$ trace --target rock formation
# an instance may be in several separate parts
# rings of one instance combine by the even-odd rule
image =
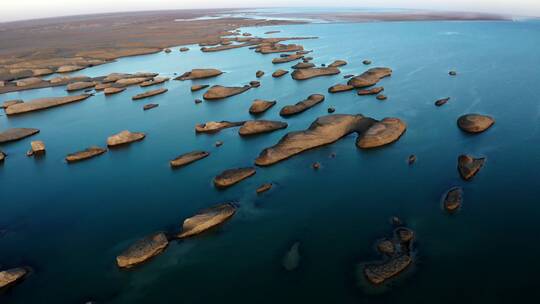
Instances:
[[[293,115],[298,114],[324,101],[325,97],[324,95],[318,94],[312,94],[305,100],[299,102],[294,105],[289,105],[285,106],[281,109],[280,114],[282,116],[289,116]]]
[[[118,256],[116,258],[117,263],[118,267],[125,268],[130,268],[138,264],[142,263],[159,254],[168,246],[168,240],[165,234],[160,232],[161,233],[156,233],[139,240],[132,245],[126,250]]]
[[[296,241],[286,253],[282,261],[282,265],[286,271],[292,271],[298,268],[300,261],[300,254],[299,249],[300,243]]]
[[[305,56],[302,55],[293,54],[289,55],[275,58],[272,60],[272,63],[277,64],[289,62],[301,59]]]
[[[107,95],[111,95],[116,94],[122,92],[127,88],[124,87],[109,87],[104,89],[104,94]]]
[[[250,89],[251,87],[252,86],[248,85],[241,87],[227,87],[219,85],[213,85],[202,97],[206,100],[217,100],[222,99],[243,93]]]
[[[353,86],[345,84],[336,84],[328,89],[328,92],[331,93],[335,93],[347,91],[353,90],[354,88]]]
[[[197,124],[195,127],[195,131],[198,133],[216,133],[226,128],[241,126],[245,123],[244,121],[238,122],[221,121],[219,122],[212,121],[205,123],[201,124]]]
[[[391,76],[392,70],[388,68],[372,68],[360,75],[352,78],[348,82],[348,84],[353,86],[356,88],[362,88],[371,86],[376,84],[383,78]]]
[[[81,161],[95,157],[100,155],[106,152],[108,150],[103,148],[95,146],[93,146],[81,151],[80,151],[70,154],[67,155],[65,159],[67,163],[72,163]]]
[[[361,96],[366,95],[376,95],[384,91],[384,87],[374,87],[374,88],[358,90],[357,94]]]
[[[443,203],[443,206],[446,211],[451,213],[454,212],[460,208],[462,204],[462,189],[459,187],[454,187],[449,190],[445,196]]]
[[[381,284],[402,272],[412,263],[411,257],[407,255],[402,255],[393,257],[382,263],[372,264],[367,265],[364,269],[364,273],[369,282],[376,285]]]
[[[214,178],[214,185],[218,188],[226,188],[231,186],[241,181],[254,175],[256,172],[255,168],[249,167],[245,168],[238,168],[226,170]]]
[[[45,145],[43,141],[32,141],[31,144],[31,149],[27,152],[27,156],[42,155],[46,152],[46,150]]]
[[[486,130],[492,126],[496,121],[491,117],[486,115],[476,114],[467,114],[462,116],[458,119],[457,123],[460,129],[466,132],[471,133],[480,133]]]
[[[365,132],[358,138],[357,142],[357,146],[364,149],[380,147],[389,144],[398,140],[406,130],[406,124],[398,118],[386,118],[381,121],[374,124]]]
[[[315,77],[336,75],[340,73],[340,69],[333,67],[329,67],[325,68],[314,68],[300,69],[296,69],[292,74],[292,78],[296,80],[305,80],[310,79]]]
[[[27,269],[22,267],[18,267],[0,271],[0,289],[12,285],[21,280],[28,274],[28,270]]]
[[[458,170],[461,176],[465,180],[469,180],[477,174],[485,163],[485,158],[475,158],[471,156],[467,155],[460,155],[458,158]]]
[[[239,134],[242,136],[245,136],[258,134],[272,132],[281,129],[287,128],[288,124],[284,122],[277,121],[259,120],[246,121],[239,130]]]
[[[206,231],[219,225],[230,219],[236,212],[237,208],[231,203],[227,203],[219,205],[201,211],[197,214],[189,218],[184,221],[182,227],[182,231],[178,234],[178,238],[182,239],[196,235]]]
[[[447,103],[450,99],[450,97],[445,98],[441,99],[440,99],[435,102],[435,105],[439,107]]]
[[[23,100],[17,99],[15,100],[10,100],[4,101],[4,102],[0,108],[3,108],[4,109],[12,105],[16,104],[23,103]]]
[[[143,82],[138,86],[143,87],[145,87],[160,84],[169,81],[169,78],[167,77],[156,77],[152,79]]]
[[[182,80],[180,81],[188,80],[203,79],[215,77],[221,75],[223,72],[217,69],[193,69],[193,70],[186,72],[180,76],[174,79],[177,80]]]
[[[270,183],[267,183],[263,184],[256,189],[256,193],[259,194],[263,193],[270,190],[272,188],[272,184]]]
[[[165,88],[161,88],[159,89],[147,91],[143,93],[138,94],[132,97],[132,100],[137,100],[146,98],[162,94],[167,92],[169,90]]]
[[[26,102],[16,104],[12,105],[5,109],[6,115],[15,115],[30,112],[42,110],[67,104],[84,100],[88,98],[93,95],[87,94],[79,95],[61,97],[56,97],[36,99]]]
[[[113,147],[121,145],[129,144],[136,141],[139,141],[145,138],[145,134],[143,133],[137,132],[133,132],[133,133],[127,130],[124,130],[117,134],[110,136],[107,140],[107,144],[109,147]]]
[[[202,85],[198,84],[200,85],[192,85],[191,87],[191,91],[194,92],[204,89],[209,87],[209,85]]]
[[[277,70],[276,71],[272,73],[272,77],[277,78],[281,77],[290,72],[282,69],[279,69]]]
[[[67,85],[66,90],[69,92],[75,91],[82,90],[95,87],[96,83],[94,82],[75,82]]]
[[[337,60],[327,66],[330,67],[340,67],[348,64],[347,63],[347,62],[343,60]]]
[[[155,108],[159,106],[159,104],[149,103],[151,104],[147,104],[143,106],[143,110],[145,111]]]
[[[170,161],[170,166],[173,168],[177,168],[185,166],[194,162],[202,159],[205,158],[210,155],[210,153],[203,151],[193,151],[195,152],[191,152],[180,155],[174,159]]]
[[[29,128],[12,128],[5,131],[1,132],[0,133],[0,144],[15,141],[31,136],[40,132],[40,130],[39,129]]]
[[[316,65],[310,62],[300,62],[302,63],[298,63],[292,66],[293,69],[301,69],[314,68],[315,66]]]
[[[259,70],[259,71],[256,72],[256,77],[259,78],[263,76],[265,74],[264,71]]]
[[[276,101],[268,101],[264,100],[256,99],[252,104],[249,109],[249,113],[252,114],[262,114],[277,103]]]

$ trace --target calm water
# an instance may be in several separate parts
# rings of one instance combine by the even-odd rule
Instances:
[[[220,102],[193,104],[202,92],[190,93],[191,81],[166,83],[169,93],[150,99],[161,106],[144,113],[141,106],[149,101],[131,102],[131,96],[142,91],[138,86],[106,99],[101,93],[81,103],[17,117],[0,116],[0,129],[31,126],[42,130],[31,140],[43,140],[47,146],[47,156],[39,160],[25,157],[30,138],[0,147],[10,155],[0,169],[0,227],[9,231],[0,238],[0,267],[30,265],[35,272],[19,285],[0,296],[1,303],[81,303],[90,299],[105,303],[277,303],[383,303],[399,301],[403,303],[506,303],[539,295],[538,281],[540,246],[538,242],[539,226],[540,110],[538,87],[540,80],[540,23],[530,22],[412,22],[406,23],[320,24],[245,29],[255,34],[279,28],[284,36],[320,36],[318,40],[301,41],[307,49],[313,49],[316,64],[345,58],[349,63],[338,76],[295,82],[288,76],[274,80],[270,75],[273,55],[262,56],[246,48],[203,55],[194,45],[189,53],[159,54],[129,58],[80,72],[91,77],[116,72],[154,71],[168,76],[195,68],[214,67],[227,72],[218,78],[196,83],[242,85],[254,79],[255,70],[266,70],[261,87]],[[353,134],[332,145],[316,149],[269,168],[259,168],[255,176],[227,190],[216,191],[211,179],[224,169],[251,165],[261,150],[275,142],[288,131],[305,129],[317,116],[325,115],[328,106],[334,106],[337,113],[361,113],[378,119],[395,115],[408,122],[408,130],[398,143],[373,151],[357,150]],[[231,221],[214,232],[182,242],[173,242],[162,255],[130,271],[120,271],[115,264],[115,256],[137,239],[158,230],[177,230],[184,219],[202,208],[230,200],[238,201],[239,211]],[[373,249],[374,242],[392,231],[388,219],[397,214],[417,233],[418,260],[414,269],[382,290],[367,290],[357,284],[356,265],[379,258]],[[298,101],[313,93],[326,93],[325,103],[288,120],[288,129],[250,139],[239,138],[236,127],[213,135],[194,135],[194,124],[214,120],[250,120],[247,109],[254,98],[277,99],[279,104],[261,117],[279,120],[279,107]],[[366,57],[374,61],[373,66],[391,66],[395,75],[382,81],[389,99],[383,102],[349,93],[327,95],[328,86],[342,81],[345,74],[363,72]],[[147,132],[147,138],[124,149],[111,151],[95,159],[71,166],[62,161],[66,154],[93,145],[104,145],[108,136],[125,129]],[[456,129],[457,116],[474,111],[494,116],[498,123],[484,134],[468,136]],[[488,157],[484,169],[470,182],[461,182],[456,169],[456,159],[461,152]],[[440,196],[455,184],[464,187],[464,206],[458,214],[449,217],[441,209]],[[195,150],[208,150],[212,156],[180,170],[170,170],[168,161],[179,154]],[[281,259],[288,247],[297,239],[301,244],[302,263],[295,273],[281,269]],[[65,95],[62,87],[2,95],[0,100]],[[256,197],[254,189],[263,182],[275,182],[274,190]],[[437,109],[432,102],[447,95],[453,98],[447,105]],[[412,152],[419,158],[412,168],[405,161]],[[320,161],[322,170],[312,171],[310,163]],[[448,77],[449,69],[457,69],[459,77]],[[212,145],[217,139],[225,142],[219,149]]]

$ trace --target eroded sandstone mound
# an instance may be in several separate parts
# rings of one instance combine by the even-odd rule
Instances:
[[[242,136],[246,136],[264,133],[272,132],[281,129],[287,128],[288,124],[284,122],[277,121],[261,120],[253,120],[245,122],[239,130],[239,134]]]
[[[197,214],[183,221],[182,230],[178,235],[179,239],[190,237],[201,233],[217,226],[223,223],[231,218],[236,212],[237,208],[231,203],[225,203],[201,211]]]
[[[127,130],[124,130],[117,134],[110,136],[107,140],[107,146],[112,147],[129,144],[136,141],[139,141],[145,138],[145,134],[140,132],[131,132]]]
[[[256,99],[252,104],[249,109],[249,113],[254,114],[262,114],[277,103],[276,101],[270,101],[258,99]]]
[[[198,85],[192,85],[190,89],[193,92],[195,92],[209,87],[210,86],[205,84],[205,85],[200,84]]]
[[[209,152],[201,151],[194,151],[192,152],[186,153],[178,156],[174,159],[170,161],[170,166],[173,168],[177,168],[185,166],[194,162],[200,160],[209,156],[210,154]]]
[[[272,73],[272,77],[277,78],[281,77],[287,74],[288,73],[290,72],[282,69],[279,69],[277,70],[276,71]]]
[[[0,289],[14,284],[18,282],[24,278],[28,273],[28,269],[21,267],[16,267],[18,268],[13,268],[5,270],[0,271]]]
[[[285,106],[281,109],[280,114],[282,116],[289,116],[293,115],[298,114],[324,101],[325,97],[324,95],[320,94],[312,94],[305,100],[299,102],[294,105],[289,105]]]
[[[223,121],[218,122],[212,121],[201,124],[197,124],[195,127],[195,131],[198,133],[216,133],[226,128],[241,126],[244,124],[244,121],[237,122]]]
[[[443,202],[443,206],[446,211],[450,213],[452,213],[456,211],[461,207],[462,203],[462,196],[463,190],[459,187],[454,187],[449,190],[446,194]]]
[[[95,146],[93,146],[84,150],[73,153],[72,154],[68,154],[65,159],[67,163],[73,163],[89,159],[100,155],[106,152],[108,150],[103,148]]]
[[[249,167],[245,168],[241,168],[229,169],[224,171],[220,174],[214,178],[214,185],[218,188],[226,188],[231,186],[237,183],[254,175],[256,172],[255,168]]]
[[[374,88],[358,90],[357,94],[361,96],[368,95],[376,95],[384,91],[384,87],[374,87]]]
[[[145,81],[140,84],[140,87],[145,87],[154,85],[161,84],[170,80],[169,79],[168,77],[155,77],[155,78]]]
[[[348,64],[347,63],[345,60],[335,60],[334,62],[328,65],[328,67],[340,67]]]
[[[290,54],[292,55],[283,56],[275,58],[272,61],[272,63],[276,64],[285,63],[301,59],[305,56],[301,55],[295,54]]]
[[[162,94],[167,92],[169,90],[165,88],[159,88],[161,89],[152,90],[141,93],[136,95],[132,97],[132,100],[137,100],[146,98]]]
[[[360,148],[366,149],[370,148],[374,148],[386,145],[396,141],[402,136],[406,129],[406,124],[401,120],[397,118],[386,118],[381,121],[374,124],[364,133],[358,138],[357,145]]]
[[[301,69],[314,68],[315,66],[316,65],[310,62],[301,62],[292,66],[293,69]]]
[[[89,94],[84,94],[82,95],[78,95],[62,97],[56,97],[36,99],[26,102],[15,104],[8,107],[5,111],[7,115],[15,115],[30,112],[42,110],[63,105],[84,100],[93,95]]]
[[[319,68],[315,68],[297,69],[291,75],[293,79],[298,80],[305,80],[317,77],[324,76],[328,76],[335,75],[340,73],[339,69],[335,67],[323,67]]]
[[[460,129],[466,132],[471,133],[479,133],[483,132],[492,126],[496,121],[491,117],[486,115],[476,114],[467,114],[462,116],[458,119],[457,123]]]
[[[483,166],[485,162],[485,158],[475,158],[469,155],[460,155],[458,158],[458,170],[461,176],[465,180],[469,180],[477,174]]]
[[[391,76],[392,70],[389,68],[378,67],[380,68],[372,68],[360,75],[352,78],[348,81],[348,84],[353,86],[356,88],[362,88],[371,86],[376,84],[383,78]]]
[[[75,82],[67,85],[66,90],[69,92],[75,91],[82,90],[95,87],[96,83],[94,82]]]
[[[213,85],[202,97],[206,100],[217,100],[222,99],[236,95],[240,94],[249,90],[252,86],[248,85],[241,87],[227,87],[219,85]]]
[[[287,134],[274,146],[264,149],[254,163],[260,166],[268,166],[310,149],[333,143],[345,136],[353,132],[362,133],[369,129],[376,121],[371,118],[357,115],[333,114],[317,118],[310,126],[307,130],[291,132]]]
[[[31,136],[40,132],[40,130],[39,129],[29,128],[11,128],[7,130],[0,133],[0,144],[15,141]]]
[[[369,282],[376,285],[384,283],[385,281],[394,277],[406,269],[412,262],[411,256],[403,254],[399,256],[393,257],[382,263],[373,264],[367,265],[364,269],[364,273]]]
[[[160,232],[151,235],[137,241],[122,253],[116,257],[118,267],[125,268],[130,268],[138,264],[142,263],[159,254],[168,246],[168,240],[165,234]]]
[[[193,70],[186,72],[180,76],[176,78],[174,79],[183,81],[186,80],[203,79],[215,77],[221,75],[223,72],[217,69],[193,69]]]
[[[335,93],[347,91],[353,90],[354,88],[353,86],[345,84],[336,84],[328,89],[328,92],[331,93]]]
[[[111,95],[116,94],[122,92],[127,89],[124,87],[109,87],[104,89],[104,94],[107,95]]]

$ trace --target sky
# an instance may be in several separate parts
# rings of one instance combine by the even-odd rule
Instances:
[[[111,12],[137,11],[144,10],[183,9],[206,8],[234,8],[257,7],[326,7],[359,7],[392,8],[433,9],[438,10],[484,12],[507,14],[518,16],[540,16],[540,0],[334,0],[330,1],[326,0],[89,0],[0,0],[0,17],[1,22],[59,16]]]

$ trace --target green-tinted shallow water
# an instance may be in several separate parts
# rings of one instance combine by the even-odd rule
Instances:
[[[42,131],[31,139],[45,141],[48,152],[41,161],[25,157],[31,138],[0,147],[10,155],[0,167],[0,226],[9,232],[0,238],[0,267],[30,265],[35,271],[18,286],[0,295],[1,303],[80,303],[91,299],[105,303],[293,303],[457,303],[507,303],[539,296],[537,274],[540,270],[538,237],[540,145],[538,84],[540,80],[540,22],[411,22],[407,23],[324,24],[244,29],[255,34],[279,28],[284,36],[320,36],[317,40],[301,41],[307,49],[313,49],[317,65],[343,58],[349,62],[338,76],[295,82],[288,76],[278,79],[271,78],[273,55],[262,56],[246,48],[204,55],[194,45],[189,53],[159,54],[122,59],[115,63],[88,69],[79,74],[95,76],[116,72],[154,71],[169,76],[195,68],[214,67],[227,72],[218,78],[195,83],[242,85],[254,79],[255,70],[266,70],[261,87],[220,102],[193,104],[202,92],[190,93],[191,81],[164,83],[170,92],[147,101],[131,102],[131,96],[144,91],[137,87],[107,98],[100,94],[80,103],[17,117],[0,116],[0,130],[12,127],[36,127]],[[227,190],[219,191],[212,186],[212,178],[224,169],[251,165],[259,152],[289,131],[305,129],[315,118],[326,114],[327,106],[334,106],[337,113],[360,113],[379,119],[395,115],[408,123],[407,133],[396,144],[374,151],[356,149],[354,134],[332,145],[313,150],[269,168],[259,168],[255,176]],[[158,230],[178,230],[182,220],[201,209],[225,201],[237,201],[240,207],[234,218],[216,231],[181,242],[173,242],[164,253],[134,270],[122,271],[115,266],[115,256],[136,239]],[[381,291],[357,285],[356,265],[379,258],[373,248],[374,242],[392,231],[388,219],[396,214],[417,232],[417,262],[413,269]],[[288,121],[288,129],[250,139],[239,138],[236,127],[213,135],[194,135],[194,124],[214,120],[250,120],[247,110],[254,98],[277,99],[279,104],[261,117],[279,120],[279,107],[301,100],[313,93],[325,93],[326,102]],[[384,102],[350,93],[326,94],[328,86],[342,81],[345,74],[359,74],[367,68],[361,63],[365,58],[373,60],[373,66],[388,66],[394,70],[393,76],[382,81],[389,99]],[[76,165],[66,165],[64,155],[96,144],[104,146],[107,137],[124,129],[147,132],[146,140]],[[496,125],[483,134],[468,136],[457,129],[456,118],[472,111],[494,116]],[[463,152],[487,157],[487,164],[471,182],[462,182],[456,170],[457,156]],[[464,205],[457,215],[450,216],[441,210],[440,198],[447,189],[457,185],[464,187]],[[171,170],[167,162],[179,154],[195,150],[208,150],[212,156],[180,170]],[[299,270],[288,273],[281,268],[281,259],[288,247],[298,239],[302,256]],[[1,100],[65,95],[62,87],[2,95]],[[274,190],[256,197],[255,188],[266,181],[275,183]],[[449,104],[437,109],[432,102],[450,95]],[[405,161],[410,153],[417,154],[418,162],[410,168]],[[157,108],[143,113],[143,103],[158,102]],[[323,165],[318,172],[309,167],[316,160]],[[217,139],[225,142],[219,149],[212,146]],[[452,69],[459,71],[456,78],[446,74]]]

